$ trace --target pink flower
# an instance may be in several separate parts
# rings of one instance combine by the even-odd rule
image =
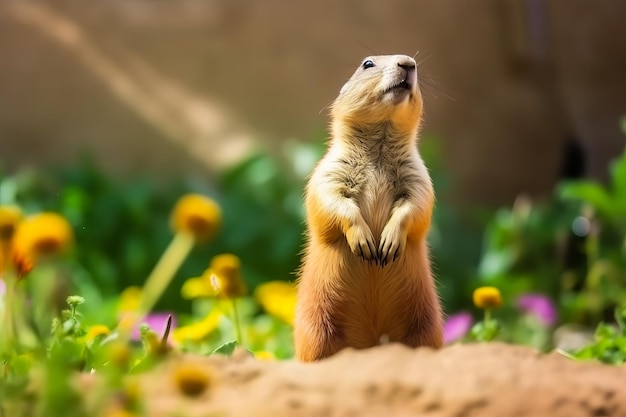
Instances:
[[[528,293],[529,294],[524,294],[517,298],[516,306],[523,312],[535,316],[544,326],[551,326],[557,322],[557,312],[554,304],[549,297],[542,294],[538,294]]]
[[[461,312],[456,314],[455,314],[448,317],[444,325],[444,343],[447,344],[457,341],[461,339],[468,333],[472,326],[473,322],[472,315],[468,312]]]

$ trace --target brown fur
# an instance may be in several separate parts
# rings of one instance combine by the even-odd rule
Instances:
[[[344,347],[365,348],[379,344],[383,340],[414,346],[440,347],[442,343],[442,322],[441,311],[430,268],[426,239],[434,203],[434,194],[430,178],[417,149],[417,137],[422,108],[422,100],[417,84],[415,61],[406,55],[367,57],[374,65],[371,69],[360,66],[342,89],[332,108],[331,139],[327,153],[314,170],[306,189],[308,239],[298,280],[298,298],[294,331],[296,358],[305,361],[313,361],[332,355]],[[408,86],[389,89],[404,80],[410,81]]]

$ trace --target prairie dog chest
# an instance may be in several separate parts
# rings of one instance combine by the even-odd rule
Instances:
[[[336,160],[339,168],[333,173],[339,187],[345,190],[343,195],[354,200],[358,206],[364,218],[372,230],[376,234],[381,232],[390,215],[394,202],[404,198],[418,186],[420,174],[419,167],[420,160],[416,150],[413,155],[408,149],[401,153],[398,149],[385,149],[382,145],[379,149],[356,152],[351,155],[344,155]]]
[[[372,149],[359,152],[352,156],[351,164],[355,171],[355,182],[361,182],[357,186],[361,198],[370,198],[378,202],[382,199],[395,201],[401,194],[406,193],[407,189],[412,187],[411,181],[415,181],[420,174],[418,167],[420,160],[416,150],[412,153],[410,148],[399,149],[393,146],[380,145]]]
[[[370,227],[375,236],[379,236],[390,216],[393,205],[397,193],[396,188],[397,180],[393,172],[384,172],[375,168],[367,170],[364,176],[365,180],[361,186],[361,191],[356,198],[357,203],[366,222]]]

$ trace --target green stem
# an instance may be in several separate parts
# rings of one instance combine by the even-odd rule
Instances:
[[[231,299],[233,310],[233,316],[235,324],[237,342],[239,345],[243,344],[241,327],[239,313],[237,305],[237,301],[235,297]]]
[[[60,273],[57,264],[53,262],[40,262],[37,266],[26,279],[23,283],[28,285],[27,291],[31,301],[30,318],[29,320],[32,324],[32,328],[36,335],[40,337],[44,337],[50,333],[51,313],[55,311],[54,305],[55,301],[53,297]],[[19,331],[23,330],[25,322],[18,322]],[[20,298],[21,303],[25,303],[25,297]]]
[[[17,282],[10,272],[3,277],[5,284],[5,294],[4,298],[5,302],[4,311],[4,338],[6,345],[7,352],[11,352],[13,350],[15,339],[15,318],[16,300],[15,298],[17,294],[16,287]]]
[[[193,236],[183,233],[177,233],[161,257],[146,281],[143,288],[136,319],[141,320],[148,313],[149,313],[171,281],[177,271],[191,250],[194,244],[194,240]]]
[[[4,347],[9,352],[15,353],[22,348],[35,346],[37,341],[32,329],[27,324],[24,315],[29,313],[24,308],[24,301],[23,292],[18,285],[20,284],[16,277],[11,271],[7,271],[7,274],[3,277],[6,287],[3,323],[4,335]]]
[[[485,325],[488,325],[491,320],[491,309],[486,307],[484,315]]]

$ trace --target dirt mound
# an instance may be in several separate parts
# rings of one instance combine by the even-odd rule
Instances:
[[[557,354],[543,355],[523,347],[500,344],[457,345],[438,351],[423,349],[414,350],[403,346],[392,344],[364,351],[346,350],[333,357],[315,364],[306,364],[293,361],[277,362],[260,361],[247,357],[178,357],[165,364],[153,374],[142,378],[141,385],[150,416],[244,416],[249,417],[272,416],[435,416],[440,417],[501,416],[566,417],[589,416],[626,416],[626,369],[593,363],[575,362]],[[183,364],[209,374],[212,382],[204,393],[194,398],[186,398],[179,392],[174,375]]]

